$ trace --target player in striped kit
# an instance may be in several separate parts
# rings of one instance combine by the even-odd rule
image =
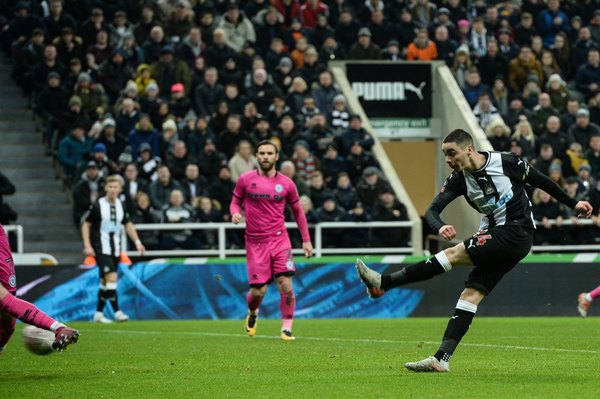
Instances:
[[[575,210],[579,217],[590,218],[593,208],[588,201],[576,201],[568,196],[559,186],[513,153],[489,152],[479,152],[475,150],[471,135],[464,130],[458,129],[448,134],[443,141],[442,148],[446,163],[455,171],[447,179],[439,194],[435,198],[426,212],[426,219],[434,231],[447,241],[455,239],[456,231],[454,227],[442,221],[440,214],[447,205],[459,196],[464,196],[468,203],[483,216],[478,232],[455,246],[442,251],[430,258],[390,274],[382,275],[367,267],[361,260],[357,260],[356,268],[372,299],[379,297],[392,288],[428,279],[451,270],[454,265],[474,265],[457,303],[454,314],[449,321],[440,346],[435,354],[423,360],[404,364],[407,369],[419,372],[449,372],[449,361],[460,341],[467,332],[480,303],[510,270],[518,264],[531,250],[535,225],[531,209],[531,204],[525,190],[526,182],[545,191],[564,204]]]
[[[129,320],[129,316],[119,309],[117,294],[117,270],[121,253],[121,232],[124,226],[128,235],[135,244],[137,250],[143,255],[145,248],[139,238],[134,225],[129,219],[125,206],[119,197],[123,187],[121,176],[112,175],[107,178],[104,186],[105,196],[98,198],[91,207],[81,227],[82,238],[84,247],[83,251],[85,255],[95,257],[100,275],[97,308],[93,318],[94,322],[109,323],[113,322],[104,316],[103,311],[105,304],[109,301],[115,313],[115,320],[121,322]]]
[[[297,190],[293,181],[274,168],[279,156],[277,146],[266,140],[259,143],[256,148],[256,155],[260,168],[242,174],[236,183],[230,208],[233,223],[237,224],[243,220],[242,209],[243,204],[246,219],[245,240],[250,289],[246,298],[248,305],[248,313],[245,324],[246,333],[253,337],[256,333],[259,306],[263,299],[268,285],[271,281],[276,280],[280,293],[280,307],[282,315],[281,339],[288,341],[296,339],[292,333],[292,325],[295,308],[295,299],[292,283],[292,277],[295,271],[290,240],[285,225],[284,212],[286,204],[290,205],[302,237],[304,256],[311,257],[313,251],[306,219],[301,207]]]

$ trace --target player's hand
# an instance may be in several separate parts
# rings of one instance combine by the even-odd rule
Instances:
[[[137,251],[139,251],[142,256],[144,255],[145,251],[145,247],[142,243],[142,242],[138,240],[135,244]]]
[[[443,238],[448,241],[453,240],[456,236],[456,232],[455,228],[451,225],[444,225],[439,229],[438,234]]]
[[[311,242],[303,242],[303,244],[302,245],[305,257],[308,258],[312,257],[313,253],[313,247]]]
[[[591,205],[588,201],[579,201],[576,205],[574,209],[576,210],[577,214],[578,217],[583,218],[587,218],[591,217],[593,209]]]
[[[95,252],[92,246],[90,245],[85,245],[83,251],[84,255],[89,256],[95,257]]]
[[[242,215],[240,213],[236,213],[232,215],[232,222],[235,224],[237,224],[241,222],[242,220]]]

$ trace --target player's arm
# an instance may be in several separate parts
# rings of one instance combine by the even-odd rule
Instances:
[[[244,184],[244,180],[241,176],[237,181],[233,192],[232,199],[230,206],[230,211],[231,219],[234,224],[239,224],[242,220],[242,206],[244,199],[245,193]]]
[[[290,205],[294,218],[297,224],[302,237],[302,243],[304,253],[307,258],[311,257],[313,253],[313,247],[312,245],[306,217],[303,211],[299,200],[290,204]]]
[[[127,234],[132,241],[133,241],[136,248],[140,253],[142,255],[144,255],[145,249],[145,247],[139,238],[139,236],[135,228],[135,225],[130,221],[128,221],[125,225],[125,227]]]
[[[431,203],[428,208],[425,215],[425,219],[431,228],[439,234],[443,238],[448,241],[454,239],[456,236],[456,231],[454,226],[445,223],[441,218],[441,214],[447,205],[460,195],[458,184],[458,177],[452,177],[455,175],[451,175],[446,181],[441,191],[436,196]]]
[[[81,228],[81,233],[83,244],[83,251],[86,256],[95,256],[95,252],[91,244],[90,237],[90,233],[91,223],[87,221],[86,221],[82,223]]]
[[[577,201],[569,196],[554,182],[548,177],[531,166],[527,164],[524,173],[525,178],[524,181],[546,192],[554,198],[572,209],[576,210],[579,217],[589,218],[591,216],[593,208],[588,201]]]

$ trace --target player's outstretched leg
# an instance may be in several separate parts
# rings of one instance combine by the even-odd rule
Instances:
[[[591,305],[591,296],[589,301],[588,299],[589,293],[584,292],[579,294],[578,299],[578,304],[577,309],[581,317],[585,318],[589,309]]]
[[[434,356],[431,356],[418,362],[410,362],[405,364],[405,366],[408,370],[416,372],[449,372],[449,363],[445,361],[436,359]]]
[[[381,297],[385,292],[381,287],[381,274],[369,268],[365,264],[361,259],[357,259],[355,265],[358,275],[361,280],[366,287],[369,297],[375,299]]]

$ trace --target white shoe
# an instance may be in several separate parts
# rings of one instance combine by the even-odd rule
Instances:
[[[113,321],[107,318],[106,318],[102,312],[96,311],[93,318],[93,322],[105,324],[109,324]]]
[[[437,360],[433,355],[427,358],[417,362],[406,363],[405,366],[407,369],[416,372],[449,372],[449,362]]]
[[[115,321],[120,322],[125,322],[129,320],[129,316],[122,311],[120,310],[116,312],[115,313]]]
[[[385,291],[381,289],[381,274],[367,267],[362,260],[356,259],[355,266],[359,277],[363,283],[367,288],[367,292],[369,296],[374,299],[378,298],[384,295]]]

